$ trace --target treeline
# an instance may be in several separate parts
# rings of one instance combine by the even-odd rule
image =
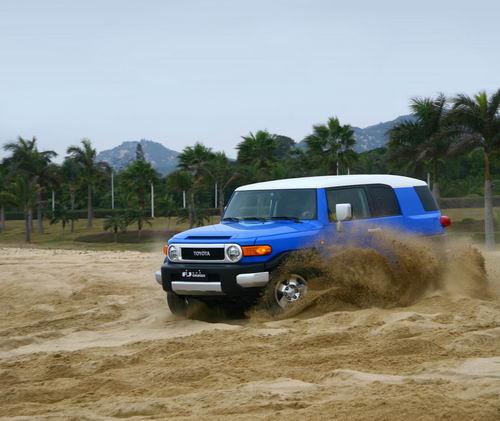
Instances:
[[[106,221],[105,228],[117,232],[132,224],[137,224],[138,236],[151,217],[151,199],[154,191],[154,215],[159,216],[175,216],[188,221],[190,226],[204,224],[210,212],[222,213],[228,197],[237,185],[273,179],[331,174],[366,173],[389,173],[407,175],[430,180],[435,197],[450,196],[480,195],[485,197],[485,232],[488,245],[493,245],[493,226],[492,193],[500,193],[500,185],[492,182],[500,179],[500,89],[489,96],[483,91],[472,97],[464,95],[448,98],[441,94],[434,98],[412,98],[410,105],[412,117],[390,130],[387,147],[360,153],[355,152],[355,139],[352,127],[332,117],[324,124],[313,126],[311,133],[299,145],[291,138],[261,130],[243,137],[236,147],[238,153],[236,161],[228,159],[224,152],[216,152],[200,143],[185,148],[179,156],[178,170],[162,178],[145,159],[140,144],[135,159],[121,172],[114,174],[106,163],[96,161],[96,152],[89,139],[85,139],[78,145],[69,147],[61,166],[54,163],[55,152],[38,150],[36,139],[22,139],[5,144],[4,149],[10,154],[0,164],[0,228],[5,229],[5,212],[14,210],[23,212],[26,228],[26,240],[30,241],[34,218],[40,234],[44,232],[44,216],[71,228],[81,209],[86,209],[87,226],[92,227],[95,209],[105,209]],[[56,206],[52,209],[53,194]]]

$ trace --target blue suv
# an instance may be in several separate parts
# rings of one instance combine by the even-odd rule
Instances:
[[[442,216],[426,183],[417,179],[391,175],[349,175],[310,177],[278,180],[242,186],[235,190],[219,224],[191,229],[173,236],[165,248],[166,259],[160,271],[156,272],[156,279],[167,293],[167,301],[173,314],[185,315],[189,305],[199,300],[208,304],[237,303],[249,305],[256,302],[266,288],[273,288],[274,307],[285,309],[307,294],[307,278],[302,274],[289,275],[286,279],[272,282],[273,272],[290,253],[307,249],[321,250],[327,246],[352,243],[354,239],[368,238],[376,232],[385,230],[400,231],[419,236],[443,237],[445,227],[451,222],[448,217]]]

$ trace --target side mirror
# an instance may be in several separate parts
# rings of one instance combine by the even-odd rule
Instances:
[[[340,222],[353,219],[352,218],[352,209],[351,204],[347,203],[342,203],[344,204],[337,204],[336,207],[336,219],[339,223]]]
[[[352,218],[352,209],[351,204],[347,203],[343,203],[345,204],[337,204],[336,207],[336,219],[337,221],[336,228],[338,232],[342,232],[343,231],[343,227],[342,222],[347,220],[351,220]]]

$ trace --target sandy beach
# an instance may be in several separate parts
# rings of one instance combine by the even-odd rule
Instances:
[[[177,319],[168,312],[163,291],[153,280],[153,273],[163,260],[160,253],[74,251],[2,248],[0,254],[0,419],[106,420],[119,418],[142,419],[283,419],[290,420],[317,419],[496,420],[500,415],[500,253],[485,253],[491,291],[490,298],[476,298],[463,290],[450,288],[429,292],[411,305],[388,308],[369,307],[300,315],[288,319],[269,321],[254,319],[207,321]]]

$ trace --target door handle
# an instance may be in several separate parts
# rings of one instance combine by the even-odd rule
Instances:
[[[373,233],[380,232],[383,230],[379,227],[375,227],[377,228],[368,228],[367,231],[369,233]]]

